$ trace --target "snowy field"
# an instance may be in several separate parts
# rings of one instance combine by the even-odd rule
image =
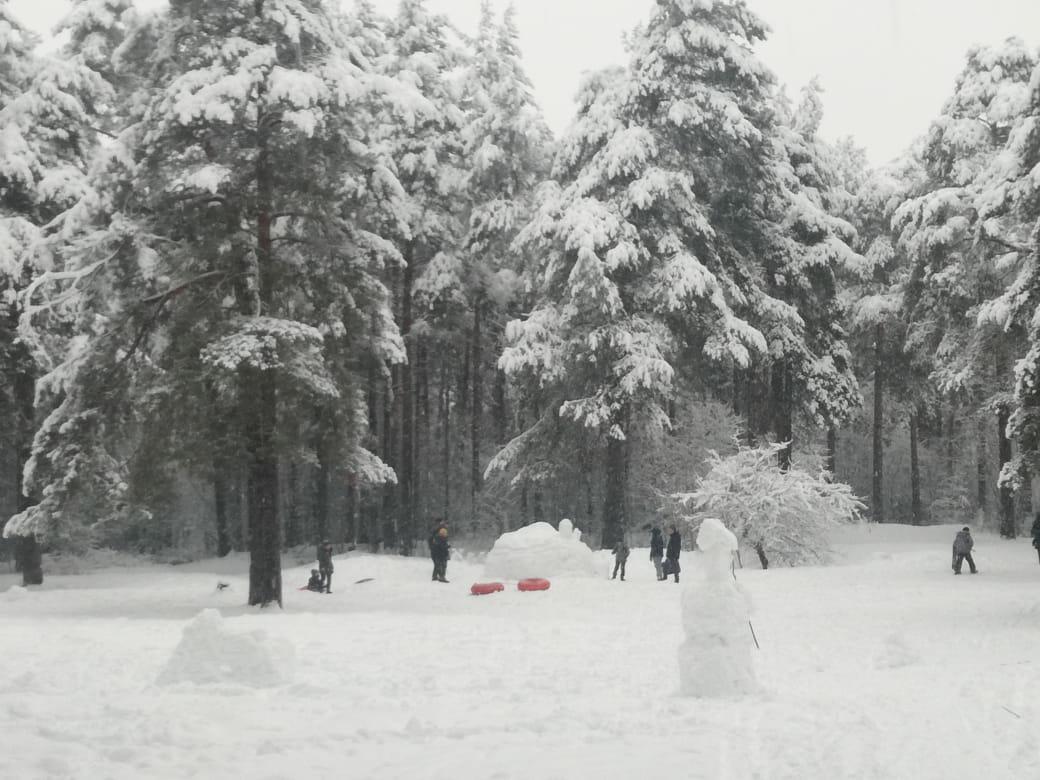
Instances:
[[[482,566],[451,561],[448,585],[431,584],[428,560],[350,554],[337,558],[333,595],[289,591],[285,611],[245,609],[246,558],[49,577],[43,589],[24,591],[13,573],[0,573],[0,749],[10,778],[294,778],[478,778],[800,778],[1040,778],[1040,567],[1027,539],[1010,543],[982,533],[975,540],[980,575],[953,577],[949,564],[954,529],[885,526],[849,529],[838,542],[835,566],[738,573],[755,604],[756,664],[764,694],[735,700],[697,700],[678,697],[679,585],[656,582],[645,550],[633,550],[627,582],[610,581],[607,556],[601,578],[559,578],[547,592],[469,596],[469,585],[482,577]],[[309,567],[286,570],[286,584],[303,584]],[[230,647],[242,656],[239,665],[220,656]],[[682,562],[691,574],[698,557],[687,552]],[[217,593],[218,578],[232,587]]]

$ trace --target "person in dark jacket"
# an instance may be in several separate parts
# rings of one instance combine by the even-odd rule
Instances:
[[[324,583],[322,578],[318,569],[312,569],[310,577],[306,586],[307,590],[320,593],[324,591]]]
[[[622,538],[615,545],[612,552],[615,557],[615,565],[611,579],[615,579],[620,569],[621,581],[625,580],[625,566],[630,553],[630,549]]]
[[[328,539],[324,539],[319,545],[317,551],[317,559],[319,567],[319,571],[323,587],[325,593],[331,593],[331,580],[334,568],[332,560],[333,548]]]
[[[957,533],[953,546],[953,570],[956,575],[961,574],[961,568],[964,560],[967,560],[972,574],[978,573],[971,554],[974,544],[969,527],[964,527],[961,531]]]
[[[677,528],[673,524],[667,545],[666,554],[666,562],[665,575],[669,574],[673,574],[675,583],[679,583],[679,574],[681,570],[679,563],[679,559],[681,551],[681,536]]]
[[[433,571],[432,580],[447,584],[446,575],[446,569],[450,554],[450,546],[448,542],[448,528],[442,523],[430,538],[429,543],[431,558],[433,562]]]
[[[663,572],[662,564],[662,560],[664,553],[664,541],[660,528],[654,527],[651,532],[650,549],[650,559],[654,564],[658,581],[664,581],[666,577]]]
[[[1032,545],[1037,549],[1038,557],[1040,559],[1040,512],[1038,512],[1031,527]]]

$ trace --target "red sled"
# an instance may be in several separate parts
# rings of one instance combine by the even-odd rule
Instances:
[[[548,580],[541,578],[527,578],[519,581],[517,586],[519,591],[540,591],[550,589],[550,583]]]
[[[471,586],[471,595],[485,595],[496,592],[503,591],[505,586],[500,582],[492,582],[490,583],[476,583]]]

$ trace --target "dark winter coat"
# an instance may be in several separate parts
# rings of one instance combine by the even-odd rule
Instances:
[[[318,545],[317,554],[317,559],[320,569],[332,572],[334,567],[332,561],[333,549],[331,544]]]
[[[619,541],[613,549],[613,553],[616,557],[618,562],[622,562],[626,561],[630,553],[630,549],[623,541]]]
[[[435,561],[447,561],[450,556],[450,547],[447,539],[439,536],[433,536],[430,541],[430,546],[431,558]]]
[[[650,559],[663,557],[664,551],[664,542],[662,534],[658,529],[654,529],[650,543]]]
[[[1040,515],[1038,515],[1031,527],[1031,534],[1033,541],[1033,546],[1040,549]]]
[[[320,575],[316,574],[312,574],[309,579],[307,585],[307,589],[311,591],[321,592],[324,588]]]
[[[670,534],[667,546],[666,558],[674,560],[678,560],[681,552],[681,537],[680,532],[676,531]]]
[[[973,540],[969,531],[959,531],[953,544],[953,551],[954,555],[966,555],[971,553],[973,548]]]

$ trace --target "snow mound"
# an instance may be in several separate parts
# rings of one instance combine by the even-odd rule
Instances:
[[[27,587],[14,585],[7,590],[0,594],[0,598],[6,601],[19,601],[25,599],[29,593]]]
[[[874,668],[879,670],[899,668],[915,664],[920,661],[920,656],[910,645],[902,634],[894,633],[886,637],[881,649],[875,656],[873,660]]]
[[[521,579],[529,577],[550,577],[563,575],[596,576],[599,570],[593,551],[581,541],[581,531],[573,527],[571,521],[565,519],[560,521],[558,531],[547,522],[539,522],[499,536],[487,557],[485,564],[485,576],[502,579]]]
[[[219,612],[213,609],[205,609],[185,627],[181,639],[157,680],[158,685],[191,683],[200,685],[226,683],[257,687],[271,687],[289,682],[292,675],[294,656],[294,648],[287,640],[268,638],[264,631],[240,632],[228,628]]]

